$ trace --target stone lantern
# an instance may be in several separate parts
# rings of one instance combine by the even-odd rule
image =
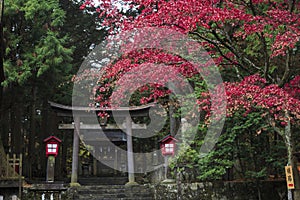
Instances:
[[[176,142],[179,141],[170,135],[168,135],[161,140],[160,141],[160,146],[162,153],[163,156],[167,156],[171,155],[173,156],[175,152],[176,146]]]
[[[49,182],[54,182],[54,172],[55,162],[55,158],[58,154],[59,147],[61,143],[61,140],[54,136],[50,136],[44,140],[44,143],[46,143],[46,157],[48,158],[47,165],[47,174],[46,181]]]
[[[168,135],[159,141],[160,145],[160,147],[163,157],[164,155],[165,175],[165,180],[163,182],[167,183],[174,182],[174,180],[173,179],[169,179],[167,178],[168,170],[168,163],[169,157],[173,156],[175,154],[176,146],[176,142],[178,142],[178,140],[173,137],[174,136]]]

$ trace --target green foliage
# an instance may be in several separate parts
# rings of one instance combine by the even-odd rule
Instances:
[[[235,165],[236,170],[239,178],[246,179],[262,179],[266,178],[271,174],[276,175],[280,174],[280,167],[285,166],[284,160],[285,160],[284,156],[286,151],[284,144],[281,138],[274,137],[274,133],[272,127],[264,120],[262,116],[262,112],[257,111],[253,111],[245,116],[241,113],[236,113],[230,120],[226,125],[226,132],[236,135],[235,144],[235,152],[234,159],[238,161]]]
[[[223,175],[225,175],[226,171],[232,167],[235,161],[234,158],[234,153],[235,149],[232,148],[234,143],[235,138],[235,134],[222,134],[220,137],[218,142],[216,148],[212,151],[206,156],[198,159],[197,162],[199,173],[198,178],[201,180],[215,180],[222,179]]]
[[[63,26],[65,18],[65,12],[60,7],[58,0],[43,1],[37,0],[24,1],[20,0],[15,1],[9,0],[5,2],[5,8],[4,19],[5,25],[4,36],[7,42],[6,47],[5,63],[4,64],[6,79],[3,84],[7,86],[10,82],[17,82],[20,84],[24,84],[29,79],[39,77],[51,68],[53,73],[67,73],[70,71],[73,49],[72,47],[67,47],[66,45],[69,39],[66,35],[61,35],[59,31],[62,26]]]
[[[62,45],[66,43],[68,37],[58,38],[58,33],[52,32],[53,31],[48,31],[46,36],[41,40],[41,44],[36,48],[37,56],[38,54],[37,58],[36,56],[38,69],[37,76],[39,76],[49,69],[52,66],[57,66],[57,67],[53,69],[58,73],[64,72],[68,73],[70,71],[71,65],[67,63],[67,64],[64,65],[65,62],[70,62],[72,59],[71,54],[72,56],[72,48],[66,48]]]
[[[228,174],[231,170],[230,178],[237,179],[266,179],[269,175],[282,176],[282,168],[285,164],[285,156],[286,149],[284,143],[281,138],[275,137],[271,127],[263,119],[260,112],[253,112],[246,115],[241,114],[243,113],[237,113],[233,116],[227,119],[224,131],[219,138],[218,142],[213,150],[206,157],[200,157],[200,150],[206,130],[203,126],[199,126],[200,131],[193,143],[190,147],[186,146],[182,148],[182,149],[172,162],[172,167],[181,166],[181,170],[193,169],[194,173],[198,180],[217,180],[224,179],[224,175]]]
[[[44,152],[40,151],[44,135],[51,134],[61,134],[57,129],[57,125],[48,104],[49,100],[65,104],[70,104],[73,86],[71,80],[74,74],[76,74],[84,58],[95,45],[102,41],[106,31],[98,31],[99,26],[97,13],[87,13],[80,10],[80,6],[78,1],[61,0],[5,0],[4,21],[4,52],[5,82],[1,83],[5,88],[4,98],[1,105],[1,112],[0,133],[6,151],[10,151],[16,153],[23,153],[24,157],[24,169],[23,173],[26,178],[39,177],[46,177],[42,174],[46,172],[44,158]],[[63,158],[58,162],[64,167],[59,167],[60,172],[59,176],[66,177],[70,175],[71,168],[72,148],[72,140],[64,140],[64,145],[60,149],[67,148],[59,155]],[[81,149],[81,156],[85,159],[90,158],[89,152]],[[60,119],[66,123],[71,123],[70,119],[64,118]],[[8,142],[8,132],[14,137]],[[64,137],[69,138],[65,134]]]

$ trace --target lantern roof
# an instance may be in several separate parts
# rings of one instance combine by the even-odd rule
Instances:
[[[48,138],[44,139],[45,144],[46,143],[50,141],[55,141],[59,143],[61,143],[61,140],[58,138],[54,136],[49,136]]]
[[[160,143],[164,143],[168,141],[169,140],[175,140],[173,141],[178,142],[178,140],[169,134],[169,135],[166,136],[160,140],[159,141]]]

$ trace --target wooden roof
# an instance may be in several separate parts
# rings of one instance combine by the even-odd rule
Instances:
[[[48,138],[44,139],[44,141],[45,143],[49,141],[53,140],[59,143],[63,142],[58,138],[54,136],[49,136]]]
[[[167,135],[163,138],[160,140],[159,139],[159,143],[163,143],[167,141],[168,140],[175,140],[173,141],[178,142],[178,140],[169,134]]]

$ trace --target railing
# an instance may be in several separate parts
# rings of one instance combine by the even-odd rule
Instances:
[[[33,195],[33,200],[61,200],[66,198],[63,198],[65,191],[67,191],[67,187],[65,187],[63,183],[42,183],[40,184],[33,184],[32,187],[29,188],[29,193],[27,193],[31,196],[31,200]]]
[[[6,177],[19,178],[21,175],[22,177],[22,154],[19,155],[19,158],[16,157],[16,154],[13,154],[13,156],[11,159],[8,154],[7,157],[7,164],[6,169],[7,167],[6,173],[7,171]],[[13,168],[12,173],[9,173],[9,168]]]
[[[22,193],[23,180],[22,175],[22,154],[20,154],[18,158],[16,154],[11,155],[13,156],[11,158],[9,154],[5,154],[3,149],[2,148],[2,152],[0,148],[0,175],[1,187],[8,187],[11,183],[12,185],[11,186],[20,188],[18,190],[18,199],[21,199]],[[17,197],[16,194],[15,197]]]
[[[0,179],[16,179],[20,178],[21,175],[22,177],[22,155],[21,153],[18,158],[15,153],[13,155],[11,158],[8,153],[6,156],[1,155],[0,173]]]

